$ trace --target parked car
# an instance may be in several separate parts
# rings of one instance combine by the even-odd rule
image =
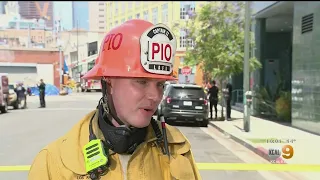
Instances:
[[[173,84],[177,83],[175,82],[177,81],[166,81],[164,85],[164,90],[163,91],[165,92],[168,86],[168,85]],[[158,113],[158,109],[159,111],[160,103],[159,106],[157,110],[155,111],[154,115],[156,116]]]
[[[7,113],[8,111],[8,103],[9,89],[8,85],[9,81],[8,78],[8,74],[4,73],[0,73],[0,112],[3,113]]]
[[[17,93],[15,91],[14,85],[10,84],[9,87],[9,97],[8,106],[13,106],[14,109],[25,109],[27,106],[26,97],[27,99],[27,90],[24,94],[24,97],[18,98]]]
[[[15,91],[14,90],[14,85],[10,84],[9,85],[9,97],[8,106],[12,106],[15,108],[13,109],[18,109],[19,107],[18,101],[17,99],[17,95]]]
[[[169,84],[166,88],[163,99],[159,106],[157,116],[158,114],[158,120],[160,115],[163,115],[167,123],[174,122],[193,122],[198,124],[203,127],[208,127],[208,103],[204,89],[200,86],[196,85],[184,84]]]

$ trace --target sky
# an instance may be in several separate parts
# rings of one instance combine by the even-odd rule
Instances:
[[[253,10],[252,14],[254,14],[269,6],[274,3],[278,1],[253,1],[252,6]]]
[[[70,1],[54,1],[53,9],[54,13],[54,16],[56,20],[60,15],[61,21],[61,27],[68,30],[72,29],[73,25],[72,8],[72,2]]]

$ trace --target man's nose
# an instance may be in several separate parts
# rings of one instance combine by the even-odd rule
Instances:
[[[163,92],[161,88],[156,84],[152,84],[154,83],[150,84],[149,85],[146,92],[146,97],[149,99],[157,102],[157,101],[161,100]]]

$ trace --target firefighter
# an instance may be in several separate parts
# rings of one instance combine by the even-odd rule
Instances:
[[[69,179],[97,179],[106,180],[110,179],[145,180],[160,180],[183,179],[197,180],[201,178],[192,153],[190,143],[182,133],[176,128],[165,124],[162,117],[160,122],[152,118],[163,96],[163,87],[166,80],[177,80],[173,76],[174,55],[176,51],[177,41],[171,30],[163,24],[154,25],[146,20],[129,20],[106,34],[100,49],[99,55],[94,66],[83,78],[101,80],[102,88],[102,97],[99,102],[96,109],[88,114],[64,136],[51,143],[39,152],[32,164],[29,174],[29,180],[38,179],[44,180]]]
[[[39,89],[39,94],[40,104],[40,108],[45,108],[46,106],[45,97],[45,93],[46,85],[43,80],[44,79],[40,79],[40,83],[37,85]]]

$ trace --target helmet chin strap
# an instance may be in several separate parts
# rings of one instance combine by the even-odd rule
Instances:
[[[113,99],[111,94],[107,93],[107,89],[108,83],[107,83],[105,78],[103,78],[101,79],[102,91],[102,96],[103,94],[101,105],[102,105],[105,112],[102,114],[109,116],[109,117],[111,116],[112,118],[108,118],[111,122],[113,118],[114,119],[120,126],[125,126],[125,125],[120,119],[117,115],[116,111],[114,107]],[[128,130],[130,127],[129,125]]]

